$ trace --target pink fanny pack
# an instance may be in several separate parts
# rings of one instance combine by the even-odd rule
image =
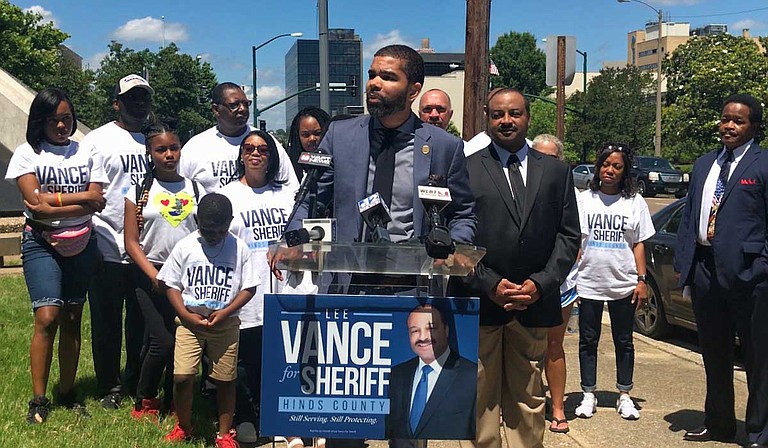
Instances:
[[[80,254],[86,247],[90,238],[92,227],[91,220],[71,227],[62,228],[53,230],[40,230],[39,233],[59,254],[65,257],[70,257]],[[32,230],[31,226],[27,225],[27,230]]]

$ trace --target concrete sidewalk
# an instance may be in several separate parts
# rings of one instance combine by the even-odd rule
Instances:
[[[705,389],[705,379],[701,356],[696,352],[680,346],[647,338],[635,333],[635,348],[636,352],[633,397],[641,410],[641,418],[636,421],[624,421],[614,409],[618,393],[615,388],[615,359],[609,324],[605,312],[598,359],[598,411],[592,419],[577,419],[573,413],[581,398],[578,364],[578,334],[566,334],[565,347],[568,369],[568,377],[566,391],[566,414],[570,423],[570,432],[566,434],[557,434],[546,431],[544,442],[546,447],[679,447],[701,448],[735,446],[746,443],[743,424],[747,395],[746,377],[742,369],[735,368],[736,413],[739,423],[736,442],[730,444],[715,442],[700,443],[684,442],[682,438],[685,430],[693,429],[703,423],[703,412]],[[460,444],[455,441],[429,441],[429,447],[456,447]],[[381,441],[368,441],[370,447],[383,448],[388,445]]]

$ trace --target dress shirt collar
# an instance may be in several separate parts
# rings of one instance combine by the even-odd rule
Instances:
[[[493,141],[493,146],[499,156],[499,160],[504,168],[508,165],[508,159],[513,153],[508,150],[501,147],[494,142]],[[529,149],[527,142],[515,153],[518,158],[521,166],[526,166],[526,161]]]
[[[436,377],[441,373],[442,367],[445,363],[451,352],[450,348],[447,347],[443,354],[442,354],[432,362],[429,364],[432,368],[433,372],[437,374]],[[419,358],[419,362],[416,373],[417,375],[421,375],[422,370],[425,365],[427,365],[424,361]]]
[[[733,150],[734,162],[738,162],[754,142],[754,139],[749,140],[749,141]],[[724,145],[723,147],[719,154],[718,153],[717,161],[722,164],[725,159],[725,156],[727,148]]]

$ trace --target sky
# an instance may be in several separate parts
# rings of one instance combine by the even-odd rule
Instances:
[[[218,2],[199,0],[134,0],[127,2],[96,0],[10,0],[16,6],[37,11],[71,36],[65,43],[84,58],[84,63],[95,69],[106,54],[109,42],[116,39],[129,48],[158,50],[163,44],[163,33],[166,43],[175,42],[184,53],[197,56],[211,64],[220,82],[229,81],[248,86],[252,84],[252,48],[282,33],[303,32],[303,39],[318,39],[318,16],[316,0],[230,0]],[[627,32],[644,27],[645,22],[656,20],[656,14],[650,7],[637,2],[619,3],[615,0],[493,0],[491,4],[490,45],[494,44],[499,36],[508,32],[529,32],[535,35],[542,49],[547,45],[540,40],[548,35],[575,35],[577,48],[588,55],[589,71],[598,71],[606,61],[626,60]],[[439,0],[435,1],[389,0],[374,3],[366,0],[328,0],[328,22],[330,28],[354,28],[363,41],[365,72],[375,51],[388,44],[400,43],[419,48],[423,38],[429,38],[431,47],[438,52],[464,52],[466,0]],[[730,34],[741,35],[741,28],[750,28],[751,35],[768,35],[768,3],[764,0],[743,0],[739,2],[725,2],[721,0],[645,0],[654,7],[662,9],[665,20],[690,23],[693,28],[713,23],[727,24]],[[264,106],[284,97],[284,58],[295,38],[286,37],[275,40],[257,52],[259,106]],[[285,107],[278,106],[262,115],[271,130],[285,127]]]

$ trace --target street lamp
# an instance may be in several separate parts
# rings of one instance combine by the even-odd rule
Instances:
[[[655,147],[655,156],[660,157],[661,155],[661,122],[662,82],[662,25],[663,21],[662,10],[658,9],[647,3],[641,0],[617,0],[617,2],[622,3],[636,2],[644,5],[650,8],[656,12],[658,16],[657,55],[657,80],[656,86],[657,90],[656,95],[656,116]]]
[[[286,33],[277,35],[264,42],[257,46],[252,46],[252,68],[253,80],[252,87],[253,91],[252,95],[253,99],[253,112],[254,124],[256,117],[260,114],[257,105],[257,76],[256,53],[259,49],[279,38],[286,37],[300,37],[304,34],[300,32],[295,32],[293,33]]]

